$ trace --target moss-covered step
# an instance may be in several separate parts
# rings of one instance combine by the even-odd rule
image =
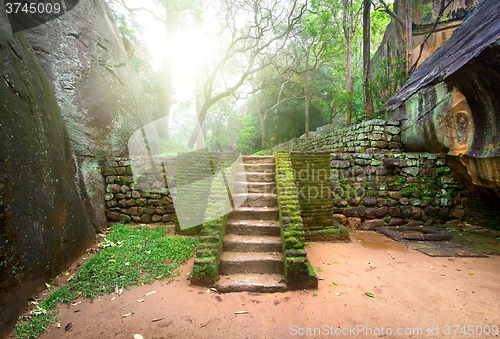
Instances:
[[[220,274],[225,275],[245,273],[258,273],[265,272],[273,274],[283,274],[284,266],[283,254],[279,252],[223,252],[220,258]]]
[[[242,291],[268,293],[277,292],[283,292],[287,290],[286,280],[282,274],[234,274],[230,275],[225,275],[219,276],[219,280],[213,286],[220,292],[240,292]]]
[[[228,234],[249,235],[276,236],[280,236],[280,226],[279,221],[269,220],[243,220],[233,219],[228,221],[226,227]]]

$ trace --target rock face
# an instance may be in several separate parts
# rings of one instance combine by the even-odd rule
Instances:
[[[434,29],[435,21],[440,11],[442,0],[420,0],[412,2],[411,10],[412,22],[412,38],[411,65],[420,65],[450,37],[455,29],[460,26],[471,8],[476,4],[479,0],[453,0],[446,9],[440,21]],[[380,97],[385,102],[403,85],[402,81],[405,77],[402,73],[401,67],[403,38],[399,23],[392,21],[387,27],[380,45],[371,60],[372,76],[377,86]],[[404,13],[400,13],[401,1],[394,1],[394,11],[400,16]],[[428,37],[431,31],[434,32]],[[422,54],[420,52],[422,46]]]
[[[406,151],[420,151],[441,152],[449,154],[448,163],[464,186],[473,192],[500,204],[500,95],[498,91],[500,87],[500,23],[497,19],[500,14],[500,2],[493,0],[484,0],[474,8],[460,27],[455,30],[451,38],[447,41],[415,71],[405,85],[386,105],[389,118],[401,120],[401,139]]]
[[[153,120],[141,84],[128,58],[122,39],[110,10],[104,0],[81,0],[74,8],[59,19],[22,31],[30,44],[51,84],[60,107],[69,134],[72,151],[76,154],[79,177],[79,188],[95,227],[100,230],[105,223],[104,206],[105,184],[102,178],[100,164],[105,157],[128,155],[127,146],[128,139],[132,133]]]
[[[0,163],[0,338],[4,338],[12,328],[19,314],[24,311],[29,297],[44,288],[44,284],[70,265],[77,257],[81,255],[94,239],[94,231],[76,186],[74,177],[76,169],[63,119],[50,85],[33,52],[21,33],[13,33],[4,16],[0,21],[0,61],[3,66],[3,80],[0,85]]]

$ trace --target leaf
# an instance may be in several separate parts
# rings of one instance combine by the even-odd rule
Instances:
[[[133,312],[129,313],[128,313],[124,315],[122,315],[122,318],[131,316],[133,313]]]
[[[146,296],[156,293],[156,291],[153,291],[145,294]]]
[[[469,273],[469,276],[474,276],[474,273]]]
[[[369,296],[367,297],[375,298],[375,295],[371,293],[367,293],[369,292],[365,293],[365,295]]]
[[[138,334],[134,334],[134,339],[144,339],[144,337],[142,335]]]
[[[249,312],[247,311],[236,311],[235,314],[246,314]]]
[[[339,286],[334,282],[332,282],[332,286],[333,284],[336,288],[337,287]]]
[[[146,299],[142,299],[138,300],[135,301],[139,302],[144,302],[145,300]]]

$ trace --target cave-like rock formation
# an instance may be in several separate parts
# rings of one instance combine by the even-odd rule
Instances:
[[[94,239],[94,230],[79,194],[75,181],[76,168],[63,118],[49,82],[29,45],[21,33],[13,33],[8,22],[0,16],[0,60],[3,76],[0,85],[0,276],[0,338],[4,338],[13,327],[17,318],[25,309],[29,297],[43,289],[44,285],[68,266],[85,251]]]
[[[449,154],[449,164],[463,184],[471,191],[495,202],[500,205],[500,91],[500,20],[500,3],[496,0],[483,0],[471,11],[461,26],[455,30],[452,36],[414,72],[401,90],[386,103],[388,118],[402,120],[402,142],[407,151],[419,151],[442,152]]]

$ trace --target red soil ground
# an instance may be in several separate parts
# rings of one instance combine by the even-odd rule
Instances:
[[[299,291],[272,294],[244,293],[219,294],[207,291],[205,287],[193,286],[188,283],[187,276],[192,267],[192,260],[182,267],[182,274],[176,281],[132,288],[119,295],[114,294],[102,296],[100,300],[78,299],[75,305],[61,305],[60,319],[41,339],[133,338],[137,334],[146,339],[181,338],[291,338],[303,333],[304,337],[315,338],[341,337],[366,338],[493,338],[497,337],[500,324],[500,257],[476,258],[433,258],[412,250],[384,236],[367,231],[351,235],[352,243],[312,243],[307,249],[310,261],[322,279],[317,290]],[[495,324],[497,329],[496,335],[485,336],[484,332],[493,329]],[[244,314],[236,314],[240,311],[249,312]],[[374,297],[365,294],[370,292]]]

